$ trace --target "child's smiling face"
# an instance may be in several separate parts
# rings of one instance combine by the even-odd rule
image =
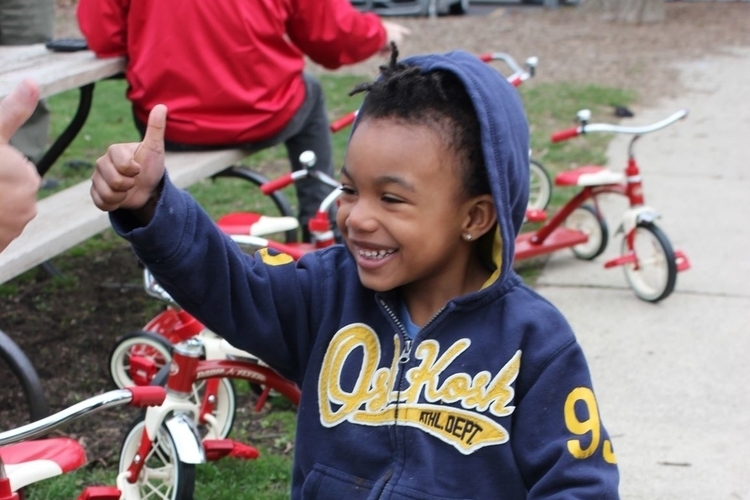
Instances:
[[[351,138],[341,179],[343,191],[337,215],[337,223],[345,242],[357,263],[360,279],[364,286],[377,291],[387,291],[407,284],[409,289],[424,293],[430,289],[446,291],[462,284],[465,278],[468,255],[467,244],[462,239],[469,221],[472,201],[463,194],[457,155],[446,146],[437,130],[423,125],[408,124],[388,119],[366,119],[357,126]]]

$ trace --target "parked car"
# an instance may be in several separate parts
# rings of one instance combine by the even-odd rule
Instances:
[[[470,0],[351,0],[351,2],[358,10],[365,11],[371,11],[383,16],[415,15],[420,16],[425,16],[433,14],[442,15],[462,15],[468,12],[470,4]]]

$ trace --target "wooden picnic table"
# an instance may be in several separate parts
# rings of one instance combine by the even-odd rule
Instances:
[[[42,98],[73,89],[80,89],[79,106],[71,122],[45,153],[36,166],[41,175],[45,174],[75,138],[85,123],[91,107],[94,86],[97,81],[123,74],[126,62],[124,57],[99,59],[89,50],[70,52],[55,52],[46,48],[43,43],[23,46],[0,46],[0,99],[11,92],[16,85],[26,78],[33,79],[39,85]]]
[[[121,57],[101,59],[88,50],[72,52],[52,52],[42,44],[20,46],[0,46],[0,98],[8,94],[23,78],[30,78],[36,81],[40,87],[42,98],[72,89],[78,88],[121,73],[125,70],[125,59]]]
[[[31,78],[39,84],[42,98],[76,88],[82,92],[78,110],[71,123],[45,154],[37,167],[42,175],[50,168],[77,135],[86,120],[91,104],[94,84],[99,81],[121,74],[126,66],[124,58],[99,59],[89,50],[73,52],[52,52],[42,44],[25,46],[0,46],[0,99],[8,94],[23,78]],[[28,224],[23,233],[0,254],[0,284],[5,282],[65,251],[109,227],[108,215],[95,207],[89,193],[90,181],[86,180],[39,201],[37,216]],[[183,188],[224,171],[247,156],[249,151],[238,149],[227,149],[215,151],[168,153],[165,162],[173,184]]]

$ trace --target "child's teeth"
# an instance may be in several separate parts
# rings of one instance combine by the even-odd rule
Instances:
[[[369,250],[359,250],[359,254],[366,258],[373,259],[380,259],[394,252],[392,250],[381,250],[377,251]]]

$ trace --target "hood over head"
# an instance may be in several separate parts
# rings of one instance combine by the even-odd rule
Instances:
[[[414,56],[400,60],[402,64],[420,67],[424,73],[440,70],[454,73],[463,83],[472,102],[480,125],[482,150],[493,197],[497,211],[499,235],[492,246],[492,255],[485,256],[498,267],[501,281],[512,265],[514,254],[514,241],[524,221],[529,195],[529,128],[522,102],[516,88],[498,71],[474,55],[464,51],[452,51],[445,53]]]

